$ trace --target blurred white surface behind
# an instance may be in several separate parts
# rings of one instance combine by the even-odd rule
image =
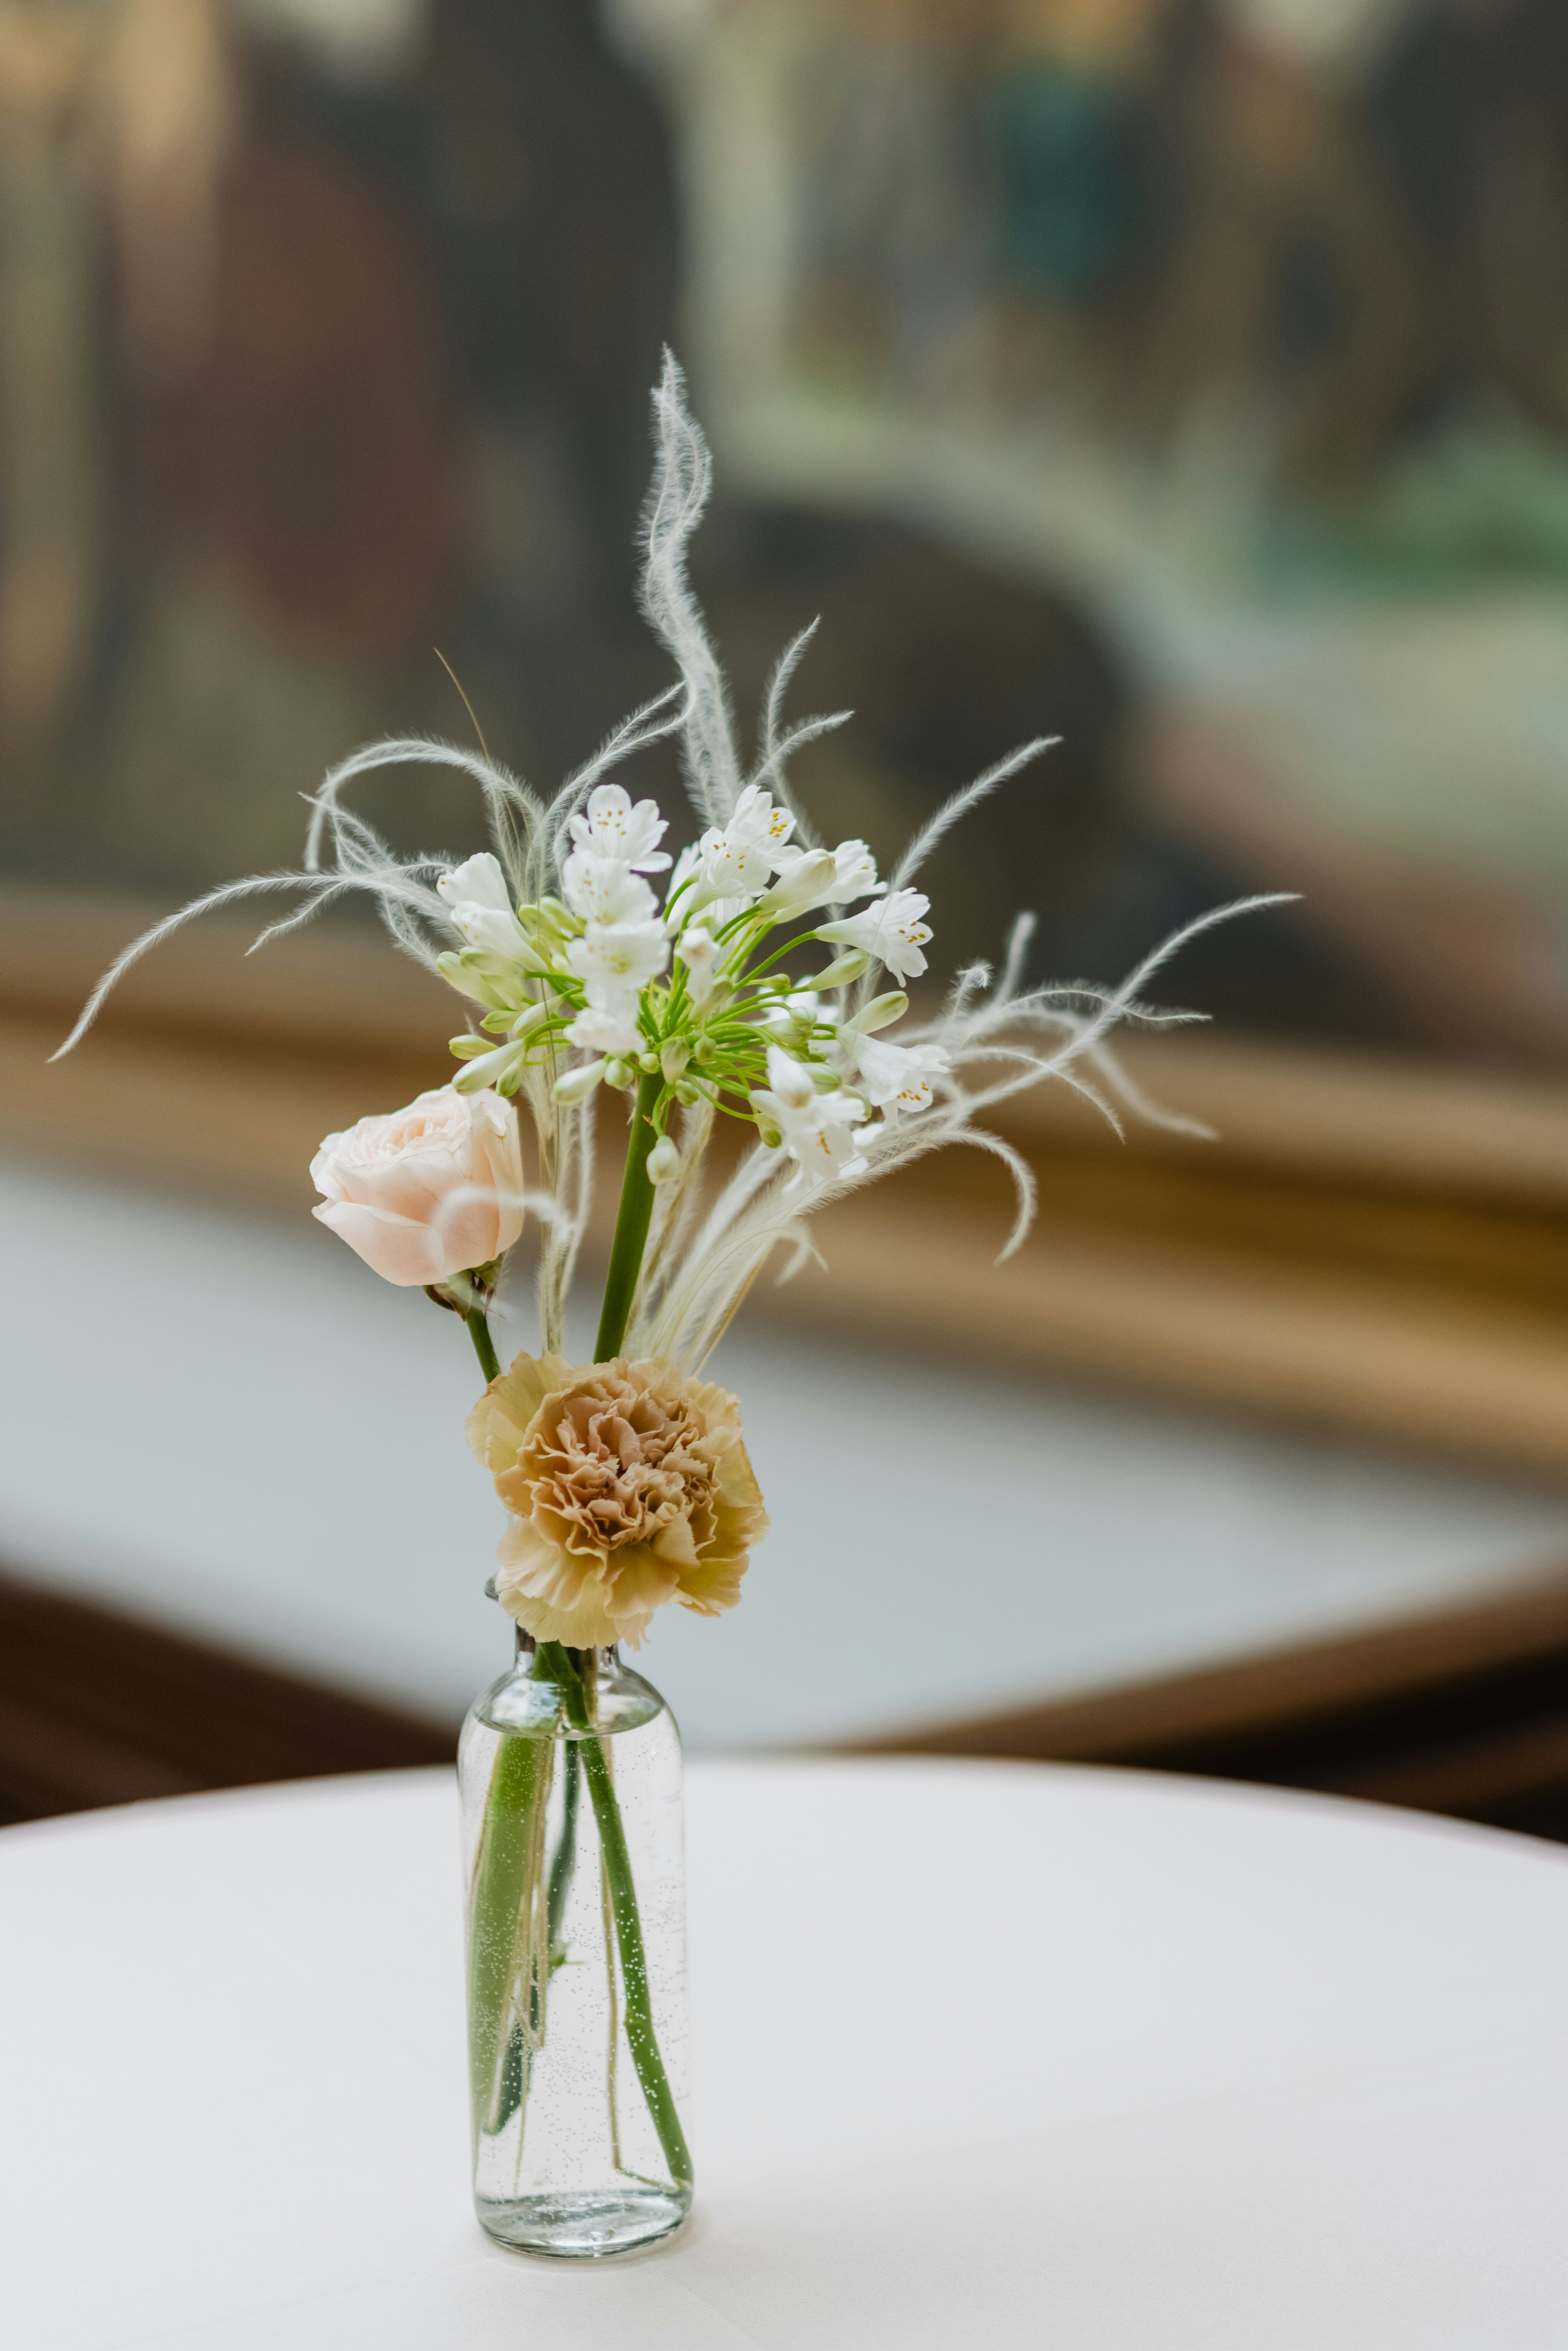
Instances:
[[[1037,1379],[782,1333],[755,1313],[715,1365],[744,1404],[748,1442],[774,1520],[737,1613],[716,1622],[666,1611],[639,1660],[672,1699],[689,1741],[697,1747],[830,1737],[935,1720],[1313,1636],[1507,1584],[1568,1550],[1568,1496],[1163,1408],[1072,1395]],[[509,1629],[482,1592],[502,1520],[489,1484],[463,1441],[476,1372],[458,1320],[380,1281],[324,1230],[89,1185],[16,1165],[0,1168],[0,1559],[5,1565],[333,1680],[451,1716],[506,1662]],[[497,1334],[504,1356],[529,1342],[517,1315]]]

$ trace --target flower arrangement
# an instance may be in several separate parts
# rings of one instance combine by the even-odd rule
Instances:
[[[1205,1131],[1143,1096],[1113,1057],[1116,1027],[1166,1027],[1202,1016],[1150,1007],[1142,992],[1183,943],[1214,924],[1280,899],[1256,896],[1207,913],[1166,940],[1117,988],[1020,986],[1033,918],[1018,916],[998,974],[978,964],[961,972],[936,1017],[913,1020],[904,984],[925,974],[929,901],[913,883],[937,843],[967,812],[1051,746],[1030,741],[961,790],[918,832],[886,881],[863,841],[821,846],[789,787],[789,755],[850,713],[783,725],[784,697],[813,631],[792,642],[772,673],[756,760],[744,766],[722,674],[686,579],[685,550],[709,495],[711,462],[672,357],[653,396],[657,462],[644,521],[643,611],[677,667],[678,682],[624,722],[547,803],[497,760],[436,739],[396,737],[361,749],[329,774],[314,800],[304,868],[224,884],[144,933],[105,974],[60,1053],[77,1044],[122,972],[180,924],[242,896],[287,890],[304,903],[255,943],[277,937],[350,892],[372,894],[398,946],[442,975],[471,1008],[454,1083],[324,1142],[310,1172],[325,1200],[314,1212],[389,1281],[425,1287],[465,1312],[488,1381],[500,1379],[487,1322],[501,1261],[537,1218],[539,1358],[523,1357],[473,1416],[472,1438],[517,1524],[503,1540],[502,1602],[528,1632],[587,1646],[637,1635],[666,1599],[708,1613],[734,1604],[745,1562],[733,1510],[756,1541],[766,1523],[757,1501],[699,1505],[719,1455],[734,1458],[727,1482],[752,1493],[732,1401],[696,1379],[767,1259],[787,1244],[793,1271],[810,1247],[804,1220],[830,1201],[946,1144],[967,1143],[1003,1160],[1016,1185],[1017,1214],[1001,1257],[1020,1245],[1033,1212],[1033,1179],[1020,1154],[980,1122],[1009,1097],[1050,1079],[1067,1082],[1119,1128],[1119,1109],[1183,1133]],[[398,858],[343,794],[370,771],[411,762],[447,764],[472,775],[486,798],[494,845],[463,861]],[[629,1134],[593,1365],[570,1371],[562,1358],[566,1301],[589,1219],[599,1089],[627,1095]],[[605,778],[656,740],[679,737],[687,789],[705,831],[672,866],[659,808]],[[749,1128],[753,1142],[714,1198],[701,1196],[707,1149],[721,1117]],[[609,1461],[612,1431],[642,1416],[638,1458],[589,1507],[589,1460]],[[569,1478],[534,1425],[557,1400],[575,1417]],[[634,1416],[582,1404],[596,1372]],[[516,1099],[529,1111],[534,1187],[526,1186]],[[536,1499],[544,1491],[580,1498],[570,1510]]]
[[[62,1052],[76,1043],[126,967],[191,916],[249,893],[288,892],[300,903],[256,943],[280,935],[349,893],[369,893],[398,946],[441,975],[466,1007],[453,1081],[324,1142],[310,1171],[323,1199],[314,1212],[388,1281],[420,1288],[465,1319],[486,1383],[467,1430],[507,1516],[492,1590],[551,1677],[573,1736],[591,1729],[598,1656],[641,1638],[658,1609],[673,1603],[708,1616],[732,1607],[768,1519],[744,1443],[737,1399],[703,1377],[714,1350],[765,1264],[783,1249],[787,1275],[810,1249],[807,1220],[830,1202],[950,1143],[983,1148],[1010,1169],[1018,1207],[1003,1257],[1024,1238],[1034,1204],[1028,1163],[983,1121],[1022,1089],[1061,1080],[1117,1123],[1121,1110],[1185,1132],[1204,1131],[1144,1098],[1113,1056],[1113,1030],[1192,1019],[1145,1003],[1146,985],[1187,937],[1267,898],[1215,910],[1165,942],[1118,988],[1023,985],[1032,918],[1016,920],[999,967],[960,971],[939,1008],[915,1016],[905,988],[926,975],[930,903],[915,883],[930,853],[960,818],[1049,747],[1029,742],[956,794],[918,833],[885,879],[865,841],[820,842],[789,781],[790,754],[850,714],[784,723],[785,695],[812,631],[789,644],[771,675],[755,758],[743,759],[722,673],[687,581],[685,554],[709,493],[710,460],[671,359],[653,394],[656,464],[644,521],[643,611],[677,674],[546,801],[487,753],[417,737],[379,741],[341,762],[315,795],[303,867],[225,884],[146,932],[106,973]],[[517,2112],[542,2039],[546,1987],[559,1960],[556,1897],[576,1812],[562,1815],[556,1862],[545,1868],[540,1766],[502,1749],[495,1763],[470,1901],[476,2130],[497,2132]],[[672,2180],[690,2182],[689,2160],[649,2011],[637,1902],[606,1741],[586,1739],[580,1766],[598,1822],[634,2064]],[[371,771],[410,762],[437,762],[470,775],[486,804],[492,845],[463,859],[399,858],[344,795]],[[588,1225],[603,1092],[625,1097],[627,1135],[592,1362],[565,1355],[565,1308]],[[672,862],[660,809],[612,779],[641,750],[674,736],[701,837]],[[538,1353],[498,1361],[489,1320],[503,1261],[531,1227],[537,1236]],[[721,1120],[740,1130],[743,1148],[716,1180],[711,1149]]]

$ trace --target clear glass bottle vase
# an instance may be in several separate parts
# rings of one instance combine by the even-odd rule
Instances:
[[[476,2209],[482,2227],[501,2244],[541,2253],[592,2259],[668,2235],[690,2210],[693,2174],[684,2132],[687,2064],[681,1747],[674,1719],[661,1696],[611,1649],[580,1652],[521,1638],[515,1666],[474,1703],[458,1749],[467,1905],[468,2014]]]

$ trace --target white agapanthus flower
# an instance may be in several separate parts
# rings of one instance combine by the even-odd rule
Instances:
[[[584,918],[590,927],[656,924],[657,904],[646,881],[626,862],[579,850],[568,859],[562,872],[563,895],[573,913]]]
[[[655,920],[588,924],[580,936],[569,942],[565,958],[571,972],[592,987],[597,982],[629,985],[634,993],[663,972],[669,952],[669,943],[662,924]]]
[[[889,885],[877,878],[875,860],[863,840],[854,839],[841,843],[833,852],[835,860],[835,885],[832,903],[847,904],[862,897],[884,895]]]
[[[791,860],[773,884],[757,901],[759,911],[768,914],[776,923],[790,922],[809,910],[832,903],[835,897],[836,862],[832,852],[812,851]]]
[[[670,857],[657,847],[668,827],[653,800],[648,799],[633,805],[625,790],[618,785],[601,785],[589,794],[583,811],[570,817],[570,833],[580,853],[622,862],[637,873],[662,872],[670,866]]]
[[[510,915],[513,910],[506,879],[497,857],[488,852],[472,855],[463,864],[441,874],[436,883],[437,893],[452,908],[463,904],[487,908]]]
[[[674,948],[675,956],[687,967],[688,991],[693,1004],[699,1010],[706,1008],[714,994],[720,951],[714,931],[706,925],[694,923],[684,930]]]
[[[664,902],[667,920],[673,927],[677,927],[686,919],[690,910],[687,902],[691,894],[686,885],[695,881],[703,862],[703,851],[698,843],[689,843],[679,852],[668,879]]]
[[[782,887],[791,880],[799,864],[812,855],[828,854],[833,862],[830,885],[818,895],[803,900],[804,905],[847,904],[860,898],[884,895],[888,885],[877,878],[875,860],[865,841],[856,839],[841,842],[831,852],[817,852],[790,849],[779,867],[779,881],[776,887]]]
[[[925,973],[927,961],[921,951],[934,935],[921,918],[929,911],[929,901],[924,893],[904,888],[850,917],[820,925],[818,937],[864,951],[902,981]]]
[[[493,853],[481,852],[438,877],[435,887],[439,895],[445,903],[452,924],[467,944],[508,965],[517,963],[526,944],[516,916],[501,867]]]
[[[874,859],[863,841],[854,840],[841,843],[835,850],[787,851],[777,880],[758,903],[779,923],[821,906],[848,904],[860,897],[882,895],[888,886],[877,879]],[[821,935],[833,935],[825,929]]]
[[[670,946],[663,925],[656,917],[651,920],[603,924],[589,922],[581,936],[568,943],[565,958],[572,974],[584,983],[585,1007],[566,1032],[570,1041],[591,1051],[630,1054],[642,1049],[637,1015],[642,988],[664,971]]]
[[[601,786],[590,794],[583,813],[571,818],[570,831],[577,845],[561,870],[561,884],[568,906],[585,925],[581,935],[566,945],[566,967],[583,985],[584,1005],[565,1030],[566,1041],[591,1052],[627,1057],[640,1052],[643,1041],[637,1020],[641,991],[666,967],[668,942],[653,892],[643,874],[665,870],[671,860],[657,845],[667,827],[653,799],[633,804],[621,787]]]
[[[860,1092],[888,1119],[928,1109],[934,1098],[931,1079],[949,1068],[949,1056],[944,1049],[930,1042],[904,1048],[852,1031],[852,1076]]]
[[[567,1041],[592,1054],[629,1057],[640,1052],[643,1041],[635,1019],[636,996],[616,996],[607,1008],[584,1007],[564,1031]]]
[[[754,1106],[778,1129],[783,1149],[797,1164],[797,1175],[790,1183],[818,1183],[863,1173],[866,1163],[859,1155],[854,1129],[867,1119],[865,1104],[839,1087],[819,1092],[810,1071],[774,1044],[768,1049],[768,1087],[753,1092]]]
[[[698,879],[688,895],[690,911],[695,911],[715,899],[734,896],[750,899],[761,893],[783,862],[796,820],[787,809],[775,806],[770,792],[750,784],[739,793],[733,811],[724,828],[709,828],[699,840]]]

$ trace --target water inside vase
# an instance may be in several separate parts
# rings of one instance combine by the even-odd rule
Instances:
[[[680,1741],[659,1694],[609,1653],[600,1653],[588,1670],[591,1729],[573,1723],[559,1686],[528,1656],[479,1699],[465,1724],[460,1753],[469,1897],[470,2012],[476,2209],[482,2227],[501,2244],[577,2259],[616,2253],[669,2234],[691,2208],[690,2166],[682,2126],[687,2072]]]

